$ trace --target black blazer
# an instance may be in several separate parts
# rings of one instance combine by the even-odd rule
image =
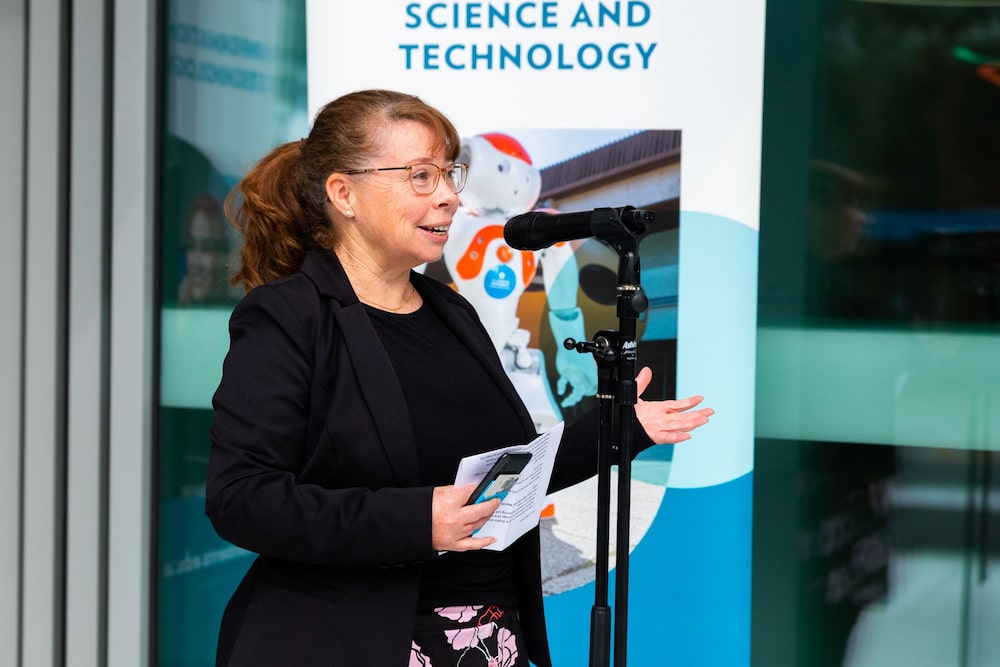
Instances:
[[[421,562],[437,557],[431,546],[432,487],[418,485],[417,451],[407,405],[387,354],[334,253],[313,251],[299,273],[252,290],[237,306],[230,321],[231,344],[213,403],[214,410],[205,509],[220,537],[259,554],[227,606],[220,629],[217,664],[244,667],[286,665],[328,667],[389,667],[407,664],[417,601]],[[424,300],[480,360],[488,377],[519,413],[526,443],[536,435],[531,418],[501,366],[492,343],[472,306],[452,289],[414,271],[410,278]],[[542,605],[538,528],[513,545],[522,618],[530,660],[541,667],[550,665]],[[566,429],[549,490],[564,488],[596,473],[598,415],[595,409]],[[652,444],[637,425],[636,452]]]

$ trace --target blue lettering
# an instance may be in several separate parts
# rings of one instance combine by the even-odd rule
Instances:
[[[516,11],[516,18],[519,25],[528,28],[533,28],[536,24],[533,22],[527,22],[522,15],[525,9],[530,7],[532,9],[537,5],[532,2],[526,2],[519,5]]]
[[[439,58],[438,54],[439,46],[438,44],[426,44],[424,47],[424,70],[436,70],[440,68],[437,62]]]
[[[628,27],[639,27],[646,24],[650,18],[651,12],[648,4],[644,2],[634,1],[628,3]],[[643,13],[641,19],[636,18],[636,10],[641,9]]]
[[[492,45],[487,45],[485,53],[480,54],[477,45],[473,45],[472,62],[472,69],[478,69],[477,61],[486,60],[486,69],[492,69],[493,51]]]
[[[565,44],[559,44],[557,49],[558,55],[558,66],[557,64],[558,69],[574,69],[573,65],[565,61]]]
[[[453,61],[452,56],[454,51],[465,51],[465,46],[460,44],[456,44],[447,48],[445,52],[445,62],[449,68],[457,70],[465,69],[465,65],[460,64]]]
[[[418,11],[420,7],[419,3],[411,3],[407,5],[405,10],[407,15],[412,18],[412,22],[408,22],[403,25],[408,28],[416,28],[420,27],[421,21]]]
[[[628,44],[622,43],[616,43],[609,49],[608,56],[608,61],[611,66],[616,69],[627,69],[630,65],[630,57],[627,52]],[[619,55],[620,51],[624,51],[626,52]]]
[[[506,28],[510,26],[510,3],[504,3],[502,9],[495,7],[492,3],[488,5],[488,24],[490,28],[495,27],[496,23],[502,23]]]
[[[535,2],[530,0],[521,2],[435,2],[424,5],[419,2],[408,3],[405,7],[406,20],[403,27],[414,29],[426,26],[435,29],[457,28],[480,29],[487,27],[492,28],[500,26],[507,27],[514,25],[524,28],[558,28],[557,14],[559,5],[558,1]]]
[[[649,44],[648,50],[644,50],[642,44],[636,43],[636,47],[642,59],[643,65],[643,69],[649,69],[649,60],[652,53],[656,47],[658,43],[653,43]]]
[[[469,3],[466,7],[466,14],[465,27],[470,28],[482,28],[481,19],[480,9],[481,5],[480,3]],[[456,6],[456,12],[457,10],[457,4]],[[457,20],[456,22],[456,28],[457,26]]]
[[[435,22],[433,15],[437,9],[446,10],[447,6],[443,3],[436,3],[429,6],[426,13],[428,25],[435,28],[443,28],[447,27],[447,23]]]
[[[622,12],[622,3],[616,0],[612,3],[605,3],[601,2],[597,4],[597,27],[605,27],[609,25],[621,26],[623,17]],[[645,25],[650,20],[651,12],[649,5],[645,2],[637,0],[632,0],[625,5],[626,15],[626,26],[631,27],[639,27]],[[575,27],[579,25],[590,27],[594,27],[594,20],[585,3],[580,3],[574,15],[570,27]]]
[[[553,2],[546,2],[542,4],[542,28],[557,28],[556,11],[557,3]]]
[[[271,48],[260,42],[252,40],[242,36],[203,30],[195,25],[180,23],[174,23],[169,26],[169,31],[172,37],[177,43],[236,56],[264,60],[272,56]]]
[[[547,69],[571,70],[578,69],[590,71],[606,68],[621,70],[629,69],[633,62],[632,48],[636,49],[636,64],[646,70],[650,69],[652,57],[659,43],[633,43],[619,42],[605,45],[595,42],[588,42],[578,46],[562,43],[502,44],[466,42],[445,44],[436,43],[412,44],[399,44],[398,48],[403,52],[405,69],[409,70],[421,68],[430,72],[445,69],[453,71],[470,70]],[[178,75],[201,80],[220,80],[222,84],[234,87],[258,89],[271,81],[259,73],[232,68],[217,68],[213,70],[199,63],[187,64],[182,60],[175,58],[171,65]],[[187,72],[184,67],[197,70]]]
[[[500,48],[500,62],[499,69],[506,69],[507,63],[509,62],[519,70],[521,67],[521,49],[520,45],[515,46],[515,51],[512,52],[502,46]]]
[[[582,68],[587,69],[594,69],[601,65],[603,57],[602,51],[598,45],[592,43],[588,43],[581,46],[578,52],[577,60]],[[584,59],[586,51],[593,51],[594,55],[592,62],[588,64]]]
[[[588,27],[593,27],[593,23],[586,8],[585,4],[581,3],[578,8],[571,23],[570,28],[575,27],[579,24],[582,24]]]
[[[185,24],[172,24],[170,27],[170,31],[175,41],[184,44],[188,43],[190,39],[189,34],[189,26]]]
[[[548,46],[544,44],[535,44],[527,51],[527,59],[529,64],[532,68],[537,70],[546,69],[552,61],[552,54]],[[544,59],[539,63],[533,55],[537,53],[541,53]]]
[[[194,70],[194,61],[190,58],[185,58],[178,56],[171,56],[170,61],[171,69],[175,75],[186,78],[192,78]]]
[[[169,59],[170,72],[175,76],[198,82],[250,91],[269,92],[273,87],[271,78],[257,71],[241,68],[222,66],[206,61],[198,61],[192,58],[173,55]]]
[[[412,52],[419,47],[415,44],[400,44],[399,48],[404,51],[405,55],[405,68],[408,70],[412,69],[413,64],[412,61]]]
[[[609,9],[604,3],[598,3],[598,23],[599,27],[605,27],[605,19],[610,19],[614,25],[619,26],[620,24],[620,2],[615,2],[613,10]]]

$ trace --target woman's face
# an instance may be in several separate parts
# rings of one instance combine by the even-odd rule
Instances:
[[[186,255],[186,268],[188,285],[191,298],[196,301],[209,298],[214,287],[213,281],[217,280],[221,263],[225,263],[226,253],[222,246],[223,241],[213,236],[213,225],[208,213],[200,209],[192,215],[189,225],[188,249]]]
[[[448,230],[458,206],[458,197],[441,176],[433,193],[426,195],[416,195],[410,184],[410,172],[405,169],[353,175],[354,189],[351,236],[362,244],[365,250],[384,269],[408,269],[440,259],[448,236]],[[383,136],[385,153],[364,166],[372,168],[398,167],[428,162],[442,168],[450,162],[443,150],[432,150],[436,138],[428,127],[415,121],[400,121],[388,127]]]

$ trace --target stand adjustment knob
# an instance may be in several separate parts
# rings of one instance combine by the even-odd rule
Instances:
[[[613,361],[617,358],[617,354],[606,337],[600,336],[593,341],[577,341],[572,338],[568,338],[563,341],[564,348],[568,350],[575,350],[579,353],[584,353],[589,352],[596,358],[601,361],[608,362]]]
[[[631,298],[631,307],[634,312],[640,314],[647,310],[649,302],[644,290],[637,290]]]

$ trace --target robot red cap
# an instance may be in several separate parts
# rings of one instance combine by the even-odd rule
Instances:
[[[530,165],[532,161],[526,150],[517,140],[510,136],[502,133],[485,133],[480,136],[491,143],[496,149],[505,154],[519,159]]]

